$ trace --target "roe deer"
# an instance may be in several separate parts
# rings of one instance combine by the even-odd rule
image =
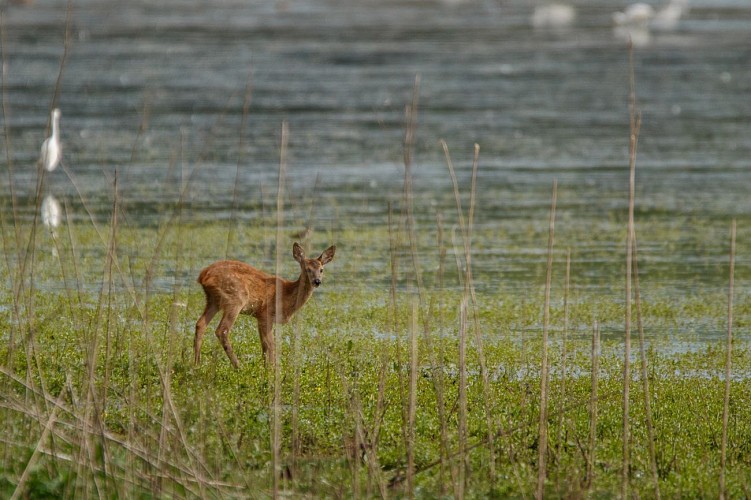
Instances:
[[[306,258],[304,251],[298,243],[293,244],[293,256],[301,267],[301,273],[297,281],[289,281],[279,277],[270,275],[242,262],[225,260],[216,262],[202,270],[198,279],[204,290],[206,297],[206,305],[203,313],[196,323],[194,349],[194,360],[196,364],[200,363],[200,352],[203,335],[208,324],[219,310],[223,310],[223,315],[215,333],[234,367],[238,368],[238,361],[233,351],[229,338],[229,331],[240,313],[256,317],[263,353],[270,363],[274,362],[274,341],[272,335],[273,323],[286,324],[295,312],[303,306],[311,296],[314,289],[321,285],[324,266],[334,258],[335,246],[330,246],[318,258],[310,259]],[[281,287],[281,311],[276,311],[276,299],[277,287]]]

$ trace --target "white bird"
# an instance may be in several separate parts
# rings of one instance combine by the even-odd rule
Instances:
[[[651,5],[644,3],[635,3],[630,5],[622,12],[617,12],[613,13],[612,18],[615,25],[620,26],[647,27],[649,22],[655,16],[655,11]]]
[[[651,22],[651,27],[657,30],[669,31],[675,29],[681,17],[689,11],[688,0],[670,0],[668,5],[658,11],[657,12]]]
[[[62,154],[62,149],[59,136],[59,121],[61,114],[60,109],[54,108],[51,114],[52,130],[51,134],[43,143],[41,149],[41,156],[40,160],[44,168],[50,172],[56,169],[60,161]]]
[[[43,224],[53,232],[59,226],[61,217],[61,208],[57,199],[51,195],[47,195],[43,200],[41,206],[41,215]]]
[[[61,208],[59,203],[55,197],[51,195],[47,195],[43,200],[41,206],[41,214],[42,222],[47,228],[54,243],[51,252],[54,257],[58,257],[58,250],[57,227],[59,226],[61,218]]]
[[[576,12],[573,6],[557,3],[550,3],[552,4],[539,5],[535,8],[531,18],[531,23],[534,28],[566,28],[574,23],[576,16]]]

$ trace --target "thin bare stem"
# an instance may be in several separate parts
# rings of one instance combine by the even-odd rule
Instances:
[[[446,417],[443,353],[442,342],[439,346],[439,352],[433,349],[430,342],[426,342],[429,353],[433,375],[432,379],[436,397],[437,410],[439,419],[441,444],[440,451],[442,460],[440,474],[443,479],[447,464],[451,477],[452,485],[455,489],[456,481],[455,469],[447,458],[449,451],[449,428]],[[442,218],[439,212],[436,216],[437,230],[437,243],[439,256],[438,285],[439,290],[444,291],[444,276],[447,251],[444,241],[444,231]],[[438,328],[443,331],[444,321],[444,305],[443,293],[438,298]],[[442,480],[442,493],[445,493],[444,489]]]
[[[405,386],[404,375],[402,367],[402,357],[401,338],[399,331],[398,297],[397,290],[399,266],[399,260],[398,251],[401,242],[400,233],[394,225],[392,205],[389,202],[388,213],[391,279],[390,286],[390,303],[392,319],[392,330],[396,340],[395,353],[396,359],[398,386],[399,404],[401,419],[401,426],[402,440],[404,444],[405,451],[408,446],[407,403],[407,397],[405,394]]]
[[[474,150],[470,196],[470,204],[468,212],[468,223],[465,222],[457,178],[447,143],[442,140],[441,142],[452,183],[458,219],[463,241],[464,273],[464,297],[472,300],[473,321],[475,340],[483,385],[483,395],[488,439],[489,461],[489,470],[491,482],[495,476],[495,447],[493,438],[494,424],[491,404],[490,385],[478,313],[479,309],[472,274],[472,256],[471,245],[474,222],[474,214],[476,205],[477,177],[479,162],[479,144],[474,144]],[[460,277],[462,273],[462,266],[458,266]]]
[[[243,154],[247,123],[252,94],[252,72],[248,78],[246,86],[242,109],[242,115],[238,141],[238,160],[237,158],[235,181],[233,187],[233,194],[231,212],[229,219],[229,227],[227,235],[227,244],[225,254],[228,258],[231,253],[235,235],[237,210],[238,208],[239,188],[241,168],[244,158]]]
[[[410,366],[409,389],[408,421],[407,444],[407,476],[408,494],[410,498],[414,497],[415,444],[415,427],[417,407],[417,389],[418,367],[418,319],[419,309],[417,300],[414,298],[412,304],[412,318],[410,332]]]
[[[728,426],[729,416],[729,405],[731,385],[732,353],[733,331],[732,332],[733,316],[734,290],[735,253],[736,249],[736,219],[732,219],[731,228],[729,276],[728,294],[726,356],[725,369],[725,382],[723,407],[722,430],[720,477],[720,498],[724,500],[727,496],[726,481],[727,457]]]
[[[538,477],[536,493],[536,499],[542,499],[544,495],[544,489],[547,472],[548,414],[548,391],[549,377],[548,354],[548,343],[550,316],[550,303],[553,263],[553,253],[555,229],[555,220],[557,196],[557,180],[553,180],[552,197],[549,221],[549,233],[548,238],[545,295],[543,318],[543,329],[541,371],[539,436],[538,453]]]
[[[587,459],[587,468],[585,482],[587,489],[592,486],[594,479],[594,468],[596,448],[597,428],[598,398],[599,363],[600,351],[600,332],[598,324],[596,320],[593,327],[591,357],[591,388],[589,404],[589,435]]]
[[[640,286],[637,253],[637,243],[635,234],[633,234],[633,265],[634,295],[636,310],[640,347],[641,377],[644,396],[648,445],[653,483],[655,488],[655,499],[660,500],[661,497],[659,485],[659,478],[656,458],[654,426],[652,417],[651,400],[648,371],[648,365],[646,351],[646,346],[641,305]]]
[[[459,446],[459,455],[460,461],[457,498],[463,498],[469,470],[468,443],[468,432],[467,381],[466,346],[467,312],[468,304],[466,298],[463,298],[460,307],[459,350],[459,357],[458,361],[459,367],[459,385],[458,392],[459,403],[458,424]]]
[[[272,433],[273,477],[273,490],[274,498],[279,498],[280,492],[282,438],[281,434],[282,422],[281,400],[282,380],[281,361],[282,339],[281,326],[274,323],[273,327],[275,344],[273,365],[273,429]],[[276,247],[276,275],[281,276],[283,235],[285,182],[287,154],[288,126],[286,120],[282,125],[278,188],[276,212],[277,216]],[[282,298],[282,287],[276,286],[276,311],[283,311]]]
[[[632,287],[633,272],[632,267],[632,248],[635,231],[634,215],[635,199],[635,175],[636,157],[641,120],[641,116],[636,107],[636,96],[633,57],[633,45],[629,43],[628,51],[630,78],[629,110],[630,122],[629,161],[629,180],[628,217],[626,243],[625,310],[623,389],[622,457],[621,484],[621,498],[628,498],[628,493],[630,470],[630,441],[629,398],[631,374],[630,360],[631,352]]]
[[[569,247],[566,257],[566,265],[564,291],[564,321],[562,338],[561,367],[561,377],[560,400],[559,410],[564,405],[567,397],[568,363],[568,339],[569,317],[569,301],[570,283],[571,261],[571,251]],[[563,438],[563,434],[565,415],[561,414],[558,424],[559,427],[556,448],[556,455],[560,454]]]
[[[529,419],[520,423],[513,427],[497,430],[494,435],[494,439],[498,440],[503,438],[508,439],[514,434],[523,431],[527,431],[536,425],[539,425],[539,419]],[[487,437],[484,437],[472,444],[467,444],[466,449],[463,451],[459,448],[448,455],[448,459],[452,459],[463,456],[468,456],[469,452],[480,447],[487,446]],[[561,409],[561,413],[566,413],[583,408],[590,404],[592,399],[591,396],[586,399],[571,403]],[[602,401],[614,402],[617,397],[621,394],[621,390],[614,390],[602,395],[598,395],[596,399],[598,403]],[[388,484],[392,486],[403,483],[405,479],[404,468],[396,470]],[[437,459],[416,468],[415,475],[425,472],[441,464],[442,459]]]
[[[13,494],[10,500],[15,500],[24,495],[24,488],[31,472],[39,457],[42,448],[47,440],[56,421],[59,406],[65,393],[65,389],[62,389],[55,404],[53,406],[38,442],[22,474],[17,483]]]

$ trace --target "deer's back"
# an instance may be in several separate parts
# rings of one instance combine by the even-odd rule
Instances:
[[[222,307],[228,304],[243,304],[243,312],[251,314],[266,305],[268,296],[274,296],[274,277],[243,262],[232,260],[223,260],[214,263],[203,269],[199,275],[198,279],[208,298],[218,300]]]

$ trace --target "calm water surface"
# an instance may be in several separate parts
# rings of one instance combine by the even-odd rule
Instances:
[[[75,1],[69,14],[65,2],[37,0],[32,6],[3,9],[4,152],[2,162],[3,210],[9,211],[10,168],[22,215],[28,219],[36,182],[35,164],[52,105],[61,108],[65,164],[75,181],[60,168],[48,176],[45,189],[74,208],[74,216],[87,221],[81,200],[104,222],[109,216],[115,170],[130,224],[158,224],[186,181],[190,218],[201,222],[230,218],[234,186],[240,194],[238,219],[252,221],[274,205],[282,121],[289,123],[288,182],[292,211],[299,220],[306,207],[294,200],[320,200],[313,225],[329,230],[386,225],[387,202],[399,200],[403,177],[404,116],[419,75],[419,106],[414,165],[418,225],[431,231],[438,213],[455,220],[454,202],[440,140],[447,141],[464,190],[469,184],[473,144],[480,144],[477,269],[484,287],[541,285],[544,280],[544,251],[552,181],[557,178],[559,190],[558,246],[571,248],[576,276],[582,290],[610,289],[621,274],[628,175],[628,63],[625,39],[612,26],[611,15],[628,3],[612,0],[573,2],[578,17],[568,29],[531,28],[532,1],[364,1],[316,0],[238,1]],[[739,219],[738,289],[748,287],[751,202],[751,6],[746,0],[696,0],[674,29],[634,33],[637,89],[643,122],[639,146],[637,193],[642,251],[655,289],[680,296],[707,291],[719,293],[726,284],[729,220]],[[60,76],[68,14],[71,33],[64,68]],[[339,277],[340,286],[357,286],[357,274]],[[357,242],[340,241],[341,248],[355,250]],[[388,267],[386,258],[372,267]]]

